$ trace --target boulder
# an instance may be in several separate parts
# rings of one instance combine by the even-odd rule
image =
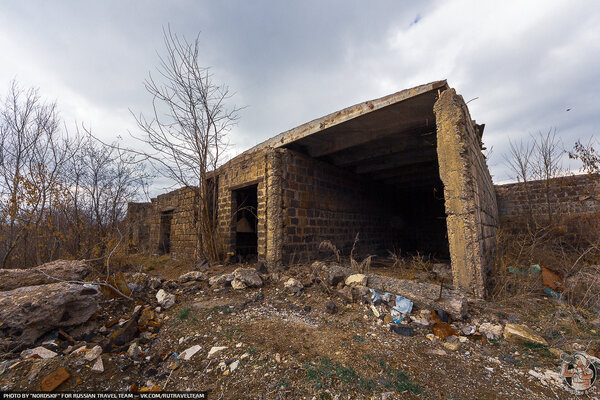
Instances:
[[[243,283],[248,287],[260,287],[264,284],[260,276],[254,268],[237,268],[233,273],[234,278]]]
[[[10,335],[16,337],[19,341],[30,344],[46,332],[56,328],[84,324],[99,308],[98,302],[99,292],[95,285],[84,285],[61,282],[46,285],[22,287],[10,291],[0,292],[0,327]]]
[[[165,309],[168,309],[174,305],[176,300],[176,296],[165,291],[165,290],[161,289],[156,293],[156,298],[160,306]]]
[[[341,289],[336,291],[336,294],[346,303],[353,303],[355,299],[353,291],[351,287],[346,286]]]
[[[348,276],[345,281],[346,286],[366,286],[367,284],[367,276],[363,274],[355,274]]]
[[[222,275],[217,275],[210,278],[209,281],[209,285],[212,286],[229,286],[233,280],[235,275],[231,274],[220,274]]]
[[[547,341],[542,337],[530,328],[524,325],[516,324],[507,324],[504,328],[504,336],[505,340],[513,342],[521,343],[526,342],[536,343],[544,345],[548,345]]]
[[[292,292],[293,293],[297,293],[301,291],[304,287],[304,285],[298,280],[293,278],[289,278],[284,284],[285,289]]]
[[[0,291],[7,291],[22,287],[42,285],[56,283],[60,281],[81,281],[90,273],[90,268],[85,261],[75,260],[70,261],[66,260],[59,260],[50,262],[34,268],[26,269],[0,269]]]
[[[208,280],[208,278],[206,274],[202,272],[198,271],[192,271],[181,275],[178,279],[180,283],[184,283],[192,281],[204,281]]]
[[[327,284],[331,286],[337,286],[340,282],[344,282],[349,274],[349,272],[346,268],[339,266],[332,266],[329,270],[327,276]]]

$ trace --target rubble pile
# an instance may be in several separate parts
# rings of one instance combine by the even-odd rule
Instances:
[[[98,282],[80,283],[58,282],[44,283],[0,291],[0,391],[26,387],[41,391],[76,390],[87,380],[105,390],[154,391],[177,388],[186,388],[193,376],[203,376],[216,381],[228,376],[251,373],[264,364],[269,366],[262,378],[272,377],[295,358],[283,342],[287,333],[296,339],[287,345],[307,354],[324,339],[304,344],[305,337],[326,338],[334,343],[333,355],[340,354],[350,340],[357,346],[376,352],[380,346],[410,346],[422,357],[454,357],[468,362],[476,353],[493,364],[485,371],[515,368],[537,350],[559,357],[562,351],[550,347],[540,331],[512,319],[471,315],[467,301],[460,293],[434,285],[373,274],[363,274],[341,266],[316,262],[309,268],[290,270],[262,266],[185,272],[171,280],[143,273],[115,274],[110,283],[124,295],[115,296],[114,291],[101,291]],[[253,337],[236,336],[251,324],[257,324],[261,332],[272,336],[276,343],[271,354],[257,353],[256,347],[240,342]],[[558,386],[556,374],[529,367],[521,375],[525,380],[537,376],[545,387]],[[80,274],[82,263],[73,263],[73,272],[59,262],[62,277]],[[336,324],[341,324],[345,339],[328,338]],[[272,331],[268,326],[279,320],[290,330]],[[305,361],[299,362],[294,371],[305,368]],[[494,347],[503,348],[501,354],[494,356]],[[5,378],[20,376],[7,384]],[[210,385],[197,388],[212,390]],[[508,352],[509,345],[518,349]],[[250,369],[249,362],[259,365]]]

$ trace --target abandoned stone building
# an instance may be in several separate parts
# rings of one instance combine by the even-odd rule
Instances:
[[[482,296],[487,271],[493,261],[498,214],[495,191],[482,150],[483,125],[475,124],[462,97],[444,81],[437,81],[352,106],[286,131],[250,149],[231,160],[212,174],[218,186],[218,224],[225,255],[253,256],[270,264],[311,261],[317,258],[321,241],[329,240],[342,251],[348,253],[358,233],[361,253],[386,255],[388,250],[401,250],[404,254],[418,252],[451,261],[455,286],[472,295]],[[141,251],[184,257],[193,255],[195,248],[193,215],[196,198],[193,190],[184,188],[154,198],[150,203],[130,204],[129,217],[133,226],[131,239]]]

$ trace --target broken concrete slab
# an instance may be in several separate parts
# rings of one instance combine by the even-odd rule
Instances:
[[[526,342],[536,343],[544,345],[548,345],[547,341],[542,337],[530,328],[524,325],[516,324],[507,324],[504,328],[504,336],[505,340],[513,342],[521,343]]]
[[[57,353],[56,353],[44,347],[40,346],[32,349],[28,349],[21,352],[21,357],[26,359],[27,358],[32,357],[44,359],[48,359],[57,356]]]
[[[46,285],[22,287],[10,291],[0,292],[0,325],[5,332],[22,342],[31,344],[42,335],[52,329],[76,325],[86,322],[99,308],[98,302],[99,292],[96,286],[90,285],[84,285],[61,282]]]
[[[60,281],[81,281],[90,273],[90,267],[85,261],[75,260],[59,260],[50,262],[34,268],[24,269],[0,269],[0,291],[9,291],[20,287],[35,286],[56,283]]]
[[[440,286],[427,283],[422,283],[413,281],[377,275],[368,275],[368,287],[372,288],[378,291],[387,292],[405,297],[409,299],[419,308],[441,309],[449,313],[455,319],[461,319],[467,314],[468,304],[466,297],[457,291],[444,288],[440,297]]]

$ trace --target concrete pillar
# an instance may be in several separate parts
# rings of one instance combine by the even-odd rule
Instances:
[[[436,118],[438,159],[441,179],[444,184],[445,207],[447,218],[448,236],[454,286],[468,295],[482,298],[485,294],[486,277],[495,260],[497,216],[497,207],[493,184],[481,148],[481,138],[470,116],[463,98],[451,88],[442,92],[434,107]]]

